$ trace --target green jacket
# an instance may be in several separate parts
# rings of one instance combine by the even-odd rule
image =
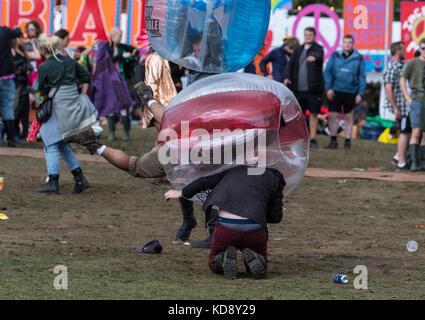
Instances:
[[[81,83],[90,83],[91,77],[90,73],[76,61],[68,56],[63,56],[59,54],[58,58],[64,62],[59,62],[55,57],[51,57],[39,66],[38,71],[38,88],[42,96],[47,96],[50,90],[59,86],[64,70],[66,71],[63,79],[61,85],[71,85]]]

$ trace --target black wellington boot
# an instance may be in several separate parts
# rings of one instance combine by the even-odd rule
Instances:
[[[410,170],[411,172],[415,172],[420,170],[419,151],[419,145],[417,144],[411,144],[410,146],[409,144],[409,149],[411,156],[411,165]]]
[[[423,171],[425,171],[425,146],[420,146],[419,149],[419,159],[422,172]]]
[[[15,129],[13,128],[15,127],[14,120],[7,120],[6,119],[5,124],[7,135],[7,139],[8,147],[16,147],[14,140]]]
[[[200,241],[194,242],[192,243],[192,247],[197,248],[211,248],[213,233],[217,222],[219,217],[218,212],[218,210],[214,208],[211,209],[210,217],[207,223],[209,234],[208,238],[205,239]]]
[[[71,193],[78,194],[82,192],[89,187],[89,184],[87,180],[83,175],[81,168],[78,168],[74,170],[73,169],[72,173],[74,176],[75,183],[74,187],[71,191]]]
[[[59,175],[49,175],[49,182],[42,188],[35,190],[40,193],[59,194],[59,187],[58,185]]]
[[[193,202],[189,200],[182,198],[181,197],[179,201],[183,217],[183,223],[179,229],[176,234],[176,240],[186,241],[189,239],[191,231],[196,227],[197,223],[193,213]]]

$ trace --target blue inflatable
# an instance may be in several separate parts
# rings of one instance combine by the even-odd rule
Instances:
[[[165,59],[199,72],[216,73],[223,73],[237,71],[250,63],[257,54],[263,44],[268,28],[271,9],[271,2],[267,0],[148,0],[145,12],[146,27],[151,46]]]

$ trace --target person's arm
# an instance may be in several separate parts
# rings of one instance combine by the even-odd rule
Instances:
[[[186,186],[181,190],[170,190],[164,195],[166,200],[173,199],[178,199],[182,197],[189,199],[193,197],[198,193],[203,191],[212,189],[216,186],[226,173],[225,171],[215,175],[204,177],[198,179]]]
[[[274,51],[272,51],[263,58],[260,63],[260,69],[263,74],[263,75],[267,77],[269,74],[267,68],[267,64],[272,60],[272,56]]]
[[[49,87],[48,89],[46,85],[47,83],[47,69],[46,71],[43,65],[43,64],[41,64],[38,69],[38,91],[39,91],[41,96],[45,97],[47,96],[49,92]]]
[[[286,184],[283,178],[284,177],[282,177],[279,182],[278,186],[269,203],[268,208],[266,215],[266,219],[267,223],[278,223],[282,220],[283,212],[282,214],[283,204],[283,189]]]
[[[89,72],[80,64],[74,60],[72,60],[75,64],[76,72],[76,76],[78,80],[82,83],[83,83],[83,89],[86,84],[87,86],[87,90],[91,80],[91,76]]]
[[[408,106],[410,106],[412,100],[408,92],[406,84],[407,79],[410,78],[411,73],[412,69],[412,65],[411,61],[408,62],[400,78],[400,80],[399,84],[404,96]]]
[[[292,79],[293,71],[296,67],[295,57],[299,57],[302,47],[300,47],[300,46],[296,48],[292,54],[288,64],[287,63],[287,68],[285,68],[285,75],[284,84],[287,86],[291,84],[292,83]]]
[[[408,93],[407,89],[406,82],[407,81],[405,77],[401,76],[400,79],[400,87],[402,91],[406,101],[407,105],[411,106],[410,105],[412,100]]]
[[[356,99],[356,104],[359,104],[361,101],[362,97],[363,97],[366,86],[366,82],[365,63],[363,57],[361,57],[360,65],[359,67],[358,74],[358,78],[359,88]]]
[[[334,54],[332,54],[328,61],[324,71],[324,76],[326,91],[332,90],[334,81],[333,73],[334,63]],[[329,96],[328,94],[328,98],[329,100]]]
[[[227,172],[228,171],[225,171],[211,176],[199,178],[190,184],[186,186],[182,189],[182,196],[186,198],[186,199],[190,199],[198,193],[206,190],[210,190],[212,189],[217,185]]]
[[[42,58],[39,50],[35,44],[34,43],[32,39],[29,43],[30,43],[33,49],[32,51],[27,51],[27,54],[30,60],[40,60]]]
[[[401,119],[401,113],[399,108],[396,103],[393,90],[394,84],[395,83],[386,83],[385,86],[385,91],[388,99],[391,104],[392,107],[396,116],[396,119]]]

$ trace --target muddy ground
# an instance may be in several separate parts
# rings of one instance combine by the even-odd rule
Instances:
[[[163,195],[170,185],[164,184],[153,185],[141,179],[137,179],[106,164],[81,163],[91,187],[80,195],[70,195],[73,179],[63,163],[60,181],[61,194],[57,196],[36,194],[35,189],[42,185],[45,177],[45,164],[43,160],[15,157],[0,156],[0,176],[6,177],[4,188],[0,193],[0,213],[5,213],[10,220],[0,221],[0,299],[425,299],[423,272],[425,265],[425,229],[415,227],[425,224],[425,185],[417,183],[396,183],[347,179],[321,179],[305,178],[297,188],[285,201],[284,219],[279,225],[269,225],[269,271],[267,280],[252,281],[239,261],[240,279],[230,281],[211,273],[207,266],[208,250],[171,244],[181,221],[178,202],[164,202]],[[367,141],[354,141],[352,150],[312,150],[310,167],[347,169],[360,168],[380,168],[384,170],[394,170],[391,158],[396,146]],[[128,143],[117,141],[110,144],[132,154],[147,152],[152,145],[155,133],[151,130],[145,131],[135,128],[132,132],[132,141]],[[64,264],[68,269],[68,290],[55,290],[53,284],[55,276],[51,268]],[[368,271],[368,290],[357,290],[353,288],[354,268],[358,265],[365,265]],[[135,249],[152,239],[158,239],[164,247],[163,254],[153,255],[137,253]],[[198,226],[192,233],[191,240],[203,239],[207,234],[203,227],[203,214],[199,205],[195,208]],[[333,273],[348,274],[350,281],[347,285],[335,284],[330,280]],[[416,252],[410,253],[405,249],[408,240],[416,240],[420,246]],[[324,147],[328,141],[326,137],[320,137],[319,144]],[[40,144],[33,144],[27,147],[40,148]]]

